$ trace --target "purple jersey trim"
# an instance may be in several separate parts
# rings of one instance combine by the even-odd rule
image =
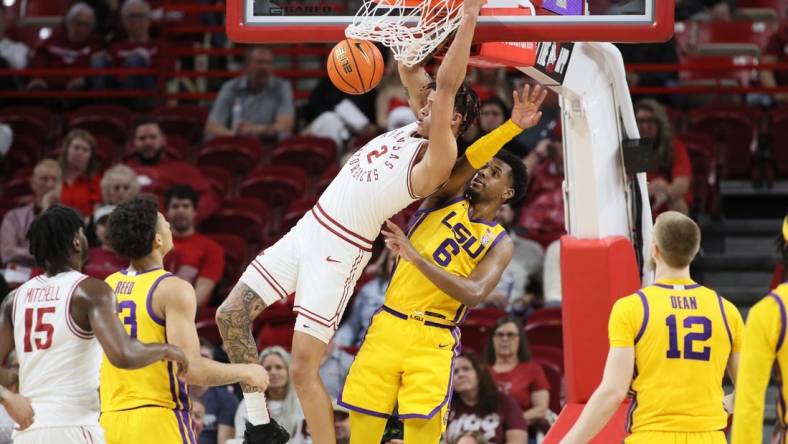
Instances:
[[[499,233],[499,234],[494,240],[490,246],[487,251],[488,253],[506,234],[507,236],[507,232],[504,230]],[[485,255],[487,254],[486,252]]]
[[[630,394],[632,398],[627,414],[625,425],[625,430],[630,433],[632,432],[633,423],[633,419],[634,413],[637,407],[637,392],[630,388]],[[635,367],[633,371],[633,382],[638,374],[637,367]]]
[[[780,350],[785,338],[786,332],[786,325],[787,321],[786,316],[786,309],[783,301],[779,298],[777,294],[772,292],[768,296],[772,297],[776,301],[780,311],[781,321],[780,335],[778,341],[776,348],[776,352]]]
[[[445,208],[456,203],[457,203],[467,199],[463,194],[462,196],[458,196],[442,203],[435,206],[431,208],[427,208],[421,209],[418,211],[425,213],[433,212],[434,211]]]
[[[639,296],[643,305],[644,313],[642,324],[635,338],[635,344],[637,344],[641,338],[644,333],[649,320],[649,307],[647,299],[644,293],[640,290],[638,290],[637,293]]]
[[[475,223],[479,223],[492,227],[497,227],[498,225],[499,224],[495,221],[488,220],[480,218],[474,218],[469,215],[468,217],[470,221]]]
[[[166,278],[175,276],[170,273],[165,273],[156,279],[150,289],[146,297],[146,305],[147,311],[151,319],[159,325],[161,326],[165,326],[165,320],[158,317],[155,313],[152,306],[152,297],[154,293],[160,282]]]
[[[462,348],[458,331],[458,328],[451,329],[452,336],[455,341],[453,348],[453,353],[448,380],[448,385],[446,394],[442,402],[426,415],[418,414],[411,414],[407,413],[398,415],[400,419],[430,419],[446,405],[450,402],[453,389],[453,371],[456,358],[459,356]]]
[[[676,285],[665,284],[659,283],[655,283],[654,285],[656,286],[665,289],[674,290],[678,289],[675,287],[681,287],[685,290],[690,290],[698,288],[702,285],[695,283],[687,285],[680,285],[682,284]]]
[[[185,429],[183,422],[178,410],[173,410],[173,414],[175,415],[176,420],[178,424],[179,432],[183,444],[189,444],[187,436],[184,429]]]
[[[404,320],[408,320],[409,316],[405,314],[391,308],[385,305],[382,305],[381,309],[392,315]],[[451,329],[455,328],[453,326],[445,325],[427,320],[425,320],[423,325],[441,328]]]
[[[779,405],[777,418],[778,422],[781,426],[785,426],[785,420],[784,415],[786,415],[786,407],[785,400],[783,396],[783,379],[782,370],[778,360],[775,364],[776,372],[776,380],[778,387],[778,401]]]
[[[718,293],[717,295],[718,301],[721,312],[722,318],[724,323],[731,347],[733,346],[733,339],[729,324],[727,318],[722,297]]]
[[[135,271],[135,276],[137,276],[162,269],[162,267],[155,267],[157,268],[152,268],[147,270],[141,271]],[[127,269],[122,269],[121,268],[120,273],[124,275],[127,275],[129,270]]]

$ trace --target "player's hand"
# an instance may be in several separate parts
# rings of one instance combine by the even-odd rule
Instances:
[[[511,120],[522,129],[527,129],[536,125],[539,121],[542,115],[540,108],[547,95],[547,89],[538,84],[532,90],[527,83],[520,94],[516,89],[513,92],[513,106],[511,114]]]
[[[24,430],[31,426],[34,420],[34,411],[33,411],[30,399],[19,394],[16,394],[7,390],[4,390],[4,396],[3,405],[11,417],[18,425],[18,430]]]
[[[267,388],[269,384],[269,377],[267,372],[260,364],[246,364],[246,369],[241,379],[243,383],[251,387],[259,392],[264,392]]]
[[[486,0],[465,0],[462,5],[463,9],[463,13],[467,16],[467,15],[478,16],[479,12],[481,8],[486,2]]]
[[[386,229],[382,230],[386,246],[394,253],[403,259],[409,262],[413,262],[421,256],[404,233],[397,225],[389,220],[386,220]]]
[[[188,373],[189,362],[187,357],[179,347],[173,345],[167,344],[167,350],[165,358],[166,360],[175,362],[177,366],[177,376],[182,377]]]

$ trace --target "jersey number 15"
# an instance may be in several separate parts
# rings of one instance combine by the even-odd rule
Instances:
[[[39,307],[37,308],[28,308],[25,310],[24,325],[24,352],[31,352],[34,350],[44,350],[51,347],[54,333],[54,325],[45,321],[45,315],[55,313],[56,307]],[[35,332],[37,334],[35,338],[31,338]],[[43,338],[39,335],[43,333]]]

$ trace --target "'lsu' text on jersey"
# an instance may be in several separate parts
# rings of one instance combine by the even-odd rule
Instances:
[[[101,369],[101,413],[133,409],[145,406],[157,406],[180,411],[189,411],[190,401],[184,383],[177,378],[175,364],[168,361],[159,361],[143,368],[132,370],[120,369],[112,365],[104,354]],[[135,272],[120,271],[109,276],[106,280],[116,295],[118,314],[128,334],[144,343],[166,343],[165,321],[154,314],[151,297],[156,288],[161,281],[174,275],[161,269],[156,269],[144,272]]]
[[[741,315],[734,306],[711,290],[686,279],[660,281],[616,302],[609,319],[610,347],[635,347],[635,369],[631,387],[633,398],[627,423],[628,431],[705,432],[724,430],[728,416],[723,407],[723,395],[722,382],[731,353],[740,349],[743,326]]]
[[[410,222],[407,233],[417,251],[431,251],[431,261],[448,272],[460,276],[467,277],[486,254],[506,233],[503,227],[493,221],[475,219],[470,216],[469,211],[470,202],[465,197],[458,197],[444,204],[439,208],[419,210]],[[437,314],[456,323],[461,323],[467,312],[467,307],[441,290],[434,284],[411,263],[399,260],[385,299],[385,305],[398,311],[407,313],[420,311]]]

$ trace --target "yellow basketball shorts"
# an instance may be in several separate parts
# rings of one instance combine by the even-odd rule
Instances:
[[[378,417],[387,417],[392,413],[396,404],[400,419],[430,419],[447,404],[450,396],[454,359],[460,352],[460,341],[458,328],[430,325],[392,310],[384,306],[373,318],[362,345],[351,367],[338,403],[354,411]]]
[[[723,431],[705,432],[673,432],[651,431],[635,432],[625,439],[625,444],[727,444],[727,439]]]
[[[114,412],[106,412],[101,414],[100,423],[104,429],[106,444],[198,444],[189,411],[168,409],[163,407],[150,406]]]

